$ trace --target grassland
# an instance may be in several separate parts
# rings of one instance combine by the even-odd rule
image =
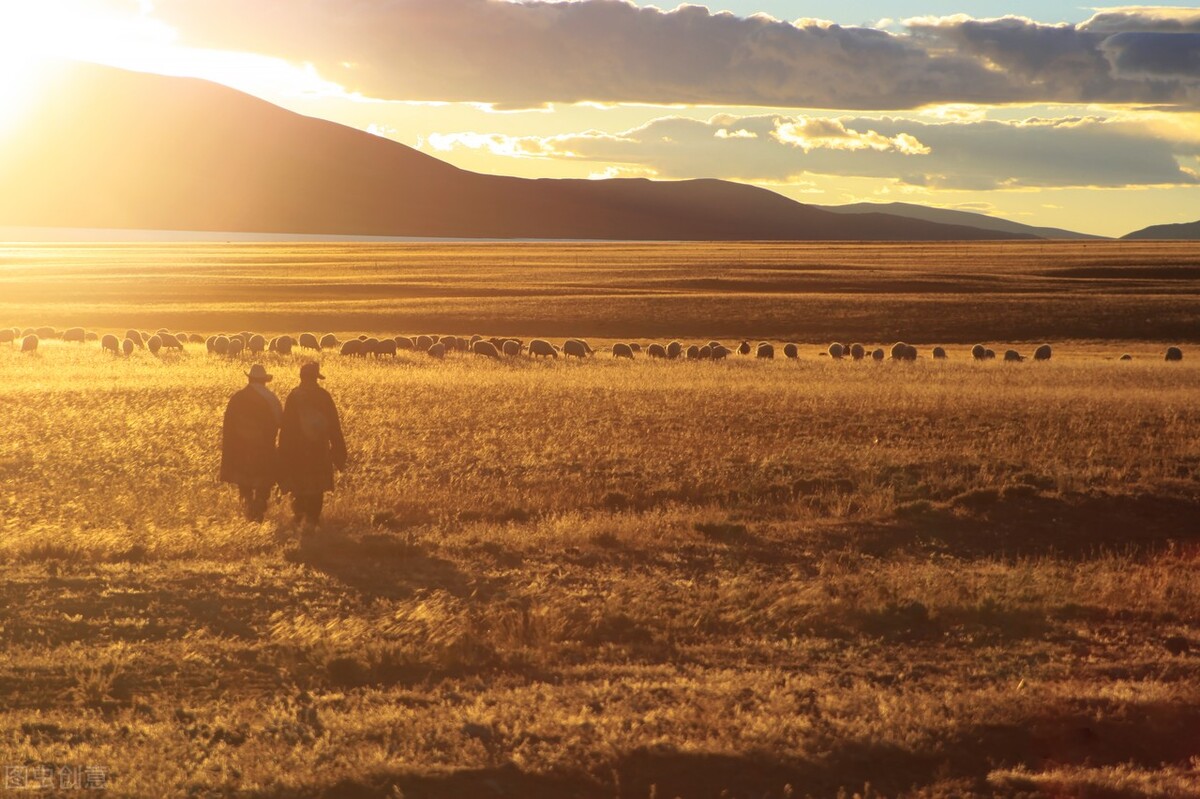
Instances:
[[[247,366],[198,352],[112,359],[92,344],[45,343],[35,355],[0,349],[0,764],[103,765],[111,796],[617,797],[952,796],[1186,797],[1200,793],[1200,366],[1161,363],[1162,344],[1195,342],[1200,303],[1186,248],[1063,248],[1054,259],[1025,244],[998,250],[1014,292],[976,295],[952,247],[839,254],[873,264],[860,292],[821,292],[844,277],[803,276],[817,287],[747,292],[677,289],[696,275],[674,258],[782,264],[786,248],[529,247],[555,262],[502,264],[516,246],[468,250],[391,248],[375,267],[375,248],[231,248],[17,250],[0,266],[0,323],[229,329],[594,334],[619,326],[626,338],[756,336],[804,341],[800,361],[706,363],[489,361],[454,355],[442,364],[412,354],[379,362],[325,356],[323,370],[342,411],[352,460],[330,500],[324,534],[301,547],[277,503],[263,526],[239,523],[232,488],[215,483],[220,413]],[[916,345],[949,344],[950,362],[856,364],[819,357],[829,319],[809,316],[813,306],[844,314],[837,338],[887,341],[887,308],[910,308]],[[961,344],[1041,339],[1057,344],[1051,363],[973,364]],[[1141,278],[1033,278],[1027,270],[1095,269],[1097,261],[1148,272]],[[988,337],[975,325],[1011,325],[1007,302],[1049,333]],[[904,290],[914,273],[941,273],[961,290],[933,294]],[[281,393],[295,385],[300,356],[266,358]],[[1113,334],[1079,337],[1091,317],[1122,320]],[[801,247],[790,258],[821,265],[819,248]],[[559,287],[518,302],[520,285]],[[1078,292],[1059,293],[1060,280],[1084,280]],[[1024,309],[1019,291],[1054,312]],[[403,293],[415,283],[433,286],[424,298]],[[1172,655],[1170,641],[1190,641],[1192,651]]]

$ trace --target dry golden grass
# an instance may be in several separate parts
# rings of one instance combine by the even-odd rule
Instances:
[[[1200,367],[1161,363],[1161,342],[1067,341],[1049,363],[973,364],[961,342],[982,338],[964,332],[914,343],[950,342],[951,361],[906,364],[831,362],[811,336],[798,362],[661,363],[600,357],[582,364],[407,356],[376,362],[325,355],[322,370],[342,412],[353,461],[330,500],[324,537],[299,547],[277,503],[264,526],[239,523],[232,488],[215,484],[220,413],[247,366],[200,352],[111,359],[92,344],[47,343],[33,356],[0,346],[0,764],[104,765],[113,796],[572,796],[597,797],[838,796],[1200,796],[1200,538]],[[55,300],[11,263],[32,309],[10,322],[103,325],[106,313],[171,326],[188,298],[112,272],[111,253],[81,249],[71,271],[91,257],[112,305],[97,317],[74,317],[70,280]],[[368,288],[346,310],[321,310],[309,327],[373,329]],[[641,297],[656,313],[627,335],[643,340],[702,321],[669,317],[679,306]],[[300,356],[265,358],[281,394],[295,385]],[[627,313],[633,303],[592,304],[575,297],[541,300],[549,308]],[[263,318],[289,320],[302,299],[279,294]],[[349,298],[348,266],[329,265],[334,297]],[[202,330],[250,326],[249,309],[210,325],[179,324]],[[1193,295],[1163,295],[1195,327]],[[779,297],[780,326],[808,324]],[[230,269],[227,282],[264,280],[262,271]],[[1191,642],[1191,652],[1173,656],[1164,645],[1172,635]],[[729,304],[752,317],[755,298]],[[592,248],[609,263],[625,250]],[[774,258],[775,247],[738,257]],[[494,329],[475,318],[462,331]]]

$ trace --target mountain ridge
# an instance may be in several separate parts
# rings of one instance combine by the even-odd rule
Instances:
[[[1194,222],[1186,223],[1153,225],[1130,233],[1122,237],[1123,240],[1200,240],[1200,220]]]

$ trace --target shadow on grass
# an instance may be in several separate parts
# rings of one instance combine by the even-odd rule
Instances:
[[[602,798],[659,796],[686,799],[720,799],[835,795],[842,789],[859,790],[868,782],[881,795],[895,795],[921,788],[934,789],[930,796],[989,791],[986,777],[995,769],[1022,766],[1034,772],[1069,765],[1104,765],[1133,764],[1152,771],[1166,764],[1186,764],[1200,749],[1200,706],[1159,703],[1117,703],[1105,700],[1082,706],[1068,706],[1013,723],[975,726],[922,752],[893,744],[854,742],[833,745],[826,754],[807,761],[790,761],[759,752],[742,755],[679,751],[669,746],[636,749],[618,756],[600,778],[582,774],[533,775],[512,766],[415,774],[400,771],[380,772],[302,791],[269,791],[251,795],[263,799],[281,799],[286,796],[338,799],[403,796],[407,799],[440,799],[444,797]],[[1136,789],[1114,787],[1105,796],[1134,798]]]

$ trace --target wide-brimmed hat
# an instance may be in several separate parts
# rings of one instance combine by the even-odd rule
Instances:
[[[300,367],[300,375],[301,379],[325,379],[324,376],[320,372],[319,364],[315,362],[307,362]]]
[[[273,379],[273,375],[269,374],[262,364],[254,364],[246,374],[248,378],[252,381],[269,382]]]

